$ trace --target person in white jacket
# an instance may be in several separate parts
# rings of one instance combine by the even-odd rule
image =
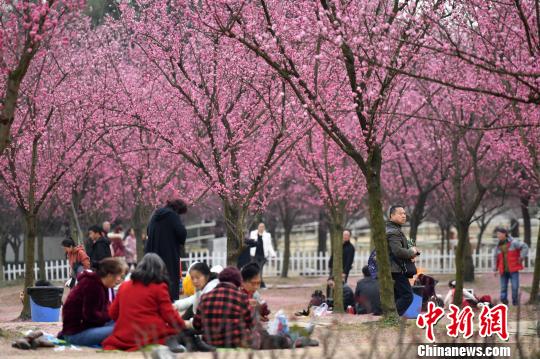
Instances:
[[[250,250],[251,260],[259,265],[260,271],[261,281],[261,289],[266,287],[263,280],[263,268],[268,259],[276,257],[276,253],[273,247],[271,234],[265,230],[265,223],[260,223],[257,230],[251,231],[250,236],[251,240],[255,241],[255,245]]]
[[[223,268],[220,266],[215,266],[210,269],[206,263],[202,262],[195,262],[190,266],[188,271],[191,277],[192,282],[196,293],[188,297],[177,300],[172,305],[180,312],[186,312],[191,306],[192,310],[191,315],[184,315],[183,319],[191,321],[196,311],[202,295],[207,293],[214,289],[219,283],[217,276]]]

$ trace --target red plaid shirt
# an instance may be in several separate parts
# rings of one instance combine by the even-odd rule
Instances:
[[[255,324],[254,320],[249,304],[247,295],[232,283],[224,282],[219,284],[216,288],[202,296],[193,321],[194,328],[203,335],[203,338],[207,343],[217,347],[249,347],[249,342],[251,338],[251,331]]]

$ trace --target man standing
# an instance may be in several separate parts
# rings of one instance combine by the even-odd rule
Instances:
[[[512,305],[519,305],[518,290],[519,292],[519,271],[523,269],[523,262],[528,254],[528,245],[511,237],[505,228],[497,228],[496,232],[499,242],[494,252],[495,274],[498,271],[500,275],[500,299],[503,304],[508,304],[507,294],[508,282],[510,279],[512,287]]]
[[[271,234],[265,230],[265,223],[260,223],[257,230],[252,231],[250,234],[250,239],[255,241],[256,245],[250,249],[250,253],[252,261],[258,264],[260,269],[261,283],[261,288],[266,288],[265,284],[263,280],[263,268],[268,258],[272,258],[276,257],[276,253],[273,247],[272,242]]]
[[[386,225],[386,233],[389,249],[392,277],[394,281],[394,294],[396,307],[397,311],[400,316],[405,312],[412,302],[413,298],[412,288],[406,275],[405,262],[413,260],[419,253],[416,247],[408,248],[407,238],[402,231],[402,225],[406,223],[407,217],[403,206],[398,205],[390,206],[389,213],[389,220]]]
[[[96,270],[100,261],[105,258],[111,257],[110,242],[107,238],[102,235],[103,230],[99,226],[95,225],[90,227],[88,233],[90,240],[87,253],[90,258],[91,263],[91,267]]]
[[[344,230],[342,235],[343,241],[343,272],[345,276],[344,282],[347,283],[348,278],[354,262],[355,250],[354,246],[350,243],[351,233],[349,230]],[[333,255],[331,256],[328,264],[330,271],[330,276],[332,276]]]
[[[166,206],[155,211],[151,219],[147,229],[147,233],[148,237],[145,246],[145,253],[157,253],[165,263],[170,281],[169,290],[171,301],[179,300],[180,266],[180,254],[186,240],[187,234],[186,229],[181,220],[180,215],[187,213],[187,206],[185,202],[179,199],[167,201]]]

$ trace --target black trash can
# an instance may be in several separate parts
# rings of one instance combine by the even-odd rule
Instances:
[[[31,308],[31,317],[33,322],[58,322],[59,320],[64,287],[42,286],[37,287],[31,287],[27,288],[27,294],[29,295]]]

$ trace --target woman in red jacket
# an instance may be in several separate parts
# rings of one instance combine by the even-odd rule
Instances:
[[[104,350],[121,350],[134,351],[148,344],[164,344],[170,337],[175,335],[185,328],[185,324],[171,303],[167,283],[168,279],[165,265],[161,258],[156,253],[147,253],[131,275],[131,280],[123,283],[120,287],[117,295],[109,310],[110,317],[116,322],[114,330],[111,335],[103,343]]]

